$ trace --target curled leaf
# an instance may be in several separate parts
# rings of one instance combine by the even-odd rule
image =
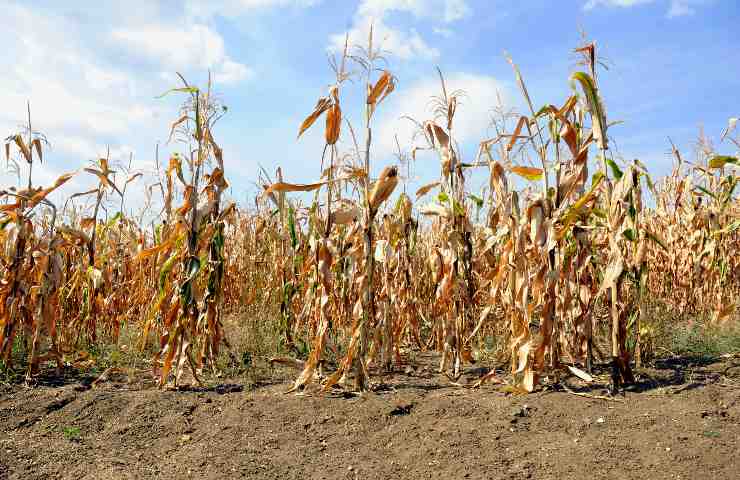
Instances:
[[[317,120],[319,116],[329,109],[331,107],[332,103],[330,99],[326,97],[323,97],[318,100],[313,112],[303,121],[299,129],[298,138]]]
[[[417,199],[423,196],[431,190],[439,186],[441,182],[435,182],[428,184],[421,187],[416,191],[416,195]]]

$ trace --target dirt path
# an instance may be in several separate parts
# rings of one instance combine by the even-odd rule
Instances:
[[[427,478],[646,479],[708,478],[715,480],[740,478],[740,369],[727,364],[694,365],[668,362],[645,377],[637,392],[628,392],[616,402],[551,391],[519,396],[503,393],[493,386],[472,390],[449,386],[425,370],[395,375],[384,389],[357,397],[285,396],[285,383],[248,390],[228,385],[208,391],[186,392],[128,389],[127,385],[109,382],[92,389],[74,382],[60,387],[40,386],[30,390],[16,386],[0,390],[0,479],[209,478],[319,479],[356,478]]]

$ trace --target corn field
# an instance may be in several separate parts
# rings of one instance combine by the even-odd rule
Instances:
[[[465,114],[461,91],[448,91],[443,72],[427,118],[411,119],[419,130],[414,144],[400,146],[397,164],[379,164],[373,155],[375,114],[395,92],[397,78],[382,63],[371,35],[357,55],[348,47],[333,64],[333,84],[300,125],[296,125],[299,141],[309,130],[324,129],[324,149],[316,154],[316,179],[288,179],[288,170],[254,172],[261,189],[252,206],[237,206],[227,198],[229,162],[218,145],[216,124],[228,113],[211,89],[192,86],[185,79],[162,100],[182,99],[181,115],[171,123],[171,143],[181,146],[152,179],[101,159],[46,186],[34,186],[32,171],[48,155],[45,138],[33,129],[29,110],[27,128],[5,138],[5,156],[28,172],[23,185],[0,191],[0,355],[4,368],[23,368],[30,383],[49,362],[59,371],[94,342],[115,343],[124,327],[137,333],[136,348],[151,353],[151,371],[161,387],[181,384],[186,376],[198,383],[220,355],[233,354],[223,319],[236,312],[271,312],[278,317],[285,352],[304,352],[301,359],[273,358],[300,367],[290,391],[372,388],[373,378],[414,360],[411,352],[437,352],[440,372],[456,385],[465,368],[491,349],[509,365],[509,375],[493,370],[471,387],[488,382],[508,382],[525,393],[569,370],[583,376],[597,362],[609,361],[614,391],[634,381],[633,367],[653,356],[651,322],[645,311],[646,301],[659,301],[680,312],[706,315],[718,326],[736,321],[740,284],[740,203],[737,192],[740,144],[731,119],[716,152],[708,141],[701,142],[697,158],[688,162],[674,147],[674,168],[668,177],[653,179],[642,161],[618,159],[610,147],[612,127],[598,83],[595,44],[579,48],[583,69],[563,81],[564,102],[535,104],[515,63],[509,59],[526,108],[525,114],[494,116],[495,137],[481,139],[476,157],[464,159],[456,139],[456,119]],[[127,187],[143,183],[162,209],[149,224],[124,213]],[[438,159],[439,175],[414,192],[407,192],[408,170],[418,155]],[[362,92],[362,125],[351,125],[343,114],[343,92],[359,85]],[[93,189],[73,194],[63,205],[53,204],[49,195],[75,176],[89,178]],[[489,178],[483,194],[472,193],[467,184],[473,174]],[[71,206],[79,196],[90,200],[88,209]]]

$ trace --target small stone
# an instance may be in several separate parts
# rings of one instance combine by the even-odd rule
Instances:
[[[670,452],[671,450],[671,448],[669,447],[667,447],[665,448],[666,452]]]
[[[354,467],[350,465],[349,467],[348,465],[348,471],[350,471],[350,472],[354,470]]]
[[[183,442],[187,442],[191,440],[191,436],[189,435],[182,435],[181,440]]]
[[[605,419],[603,417],[599,417],[596,422],[601,424],[605,422]]]

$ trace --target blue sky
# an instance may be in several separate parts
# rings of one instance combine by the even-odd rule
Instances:
[[[442,68],[452,89],[463,89],[468,94],[458,112],[457,136],[465,157],[474,156],[479,141],[490,137],[489,121],[498,93],[508,106],[522,111],[522,102],[504,52],[508,52],[520,67],[535,105],[562,102],[570,92],[568,79],[577,62],[573,50],[585,29],[611,67],[599,77],[608,118],[625,122],[610,129],[616,153],[626,159],[639,158],[658,176],[671,169],[668,136],[690,158],[700,125],[716,139],[729,118],[738,116],[740,77],[739,33],[740,3],[730,0],[523,0],[518,2],[486,0],[252,0],[172,1],[138,0],[125,2],[0,1],[5,18],[0,40],[4,44],[0,130],[10,135],[25,118],[25,102],[30,99],[35,128],[45,132],[52,146],[35,178],[37,184],[47,184],[63,172],[77,170],[110,148],[114,162],[134,156],[134,168],[146,172],[152,169],[155,145],[160,141],[162,158],[174,147],[164,144],[176,114],[177,98],[153,98],[175,84],[174,72],[181,71],[193,82],[203,84],[209,69],[229,110],[215,133],[224,150],[232,196],[243,201],[253,194],[259,164],[271,171],[281,165],[288,181],[307,182],[318,178],[323,139],[320,127],[296,141],[297,127],[334,80],[326,59],[349,31],[351,42],[362,42],[370,22],[387,51],[388,67],[398,78],[398,88],[376,113],[374,170],[395,161],[393,154],[394,135],[398,135],[404,150],[413,147],[411,125],[399,117],[430,118],[426,100],[438,91],[435,66]],[[344,86],[343,108],[359,132],[361,115],[360,82]],[[438,161],[431,155],[419,156],[411,185],[426,183],[438,176]],[[81,173],[67,186],[67,192],[90,189],[94,181]],[[14,184],[14,176],[4,173],[3,184]]]

